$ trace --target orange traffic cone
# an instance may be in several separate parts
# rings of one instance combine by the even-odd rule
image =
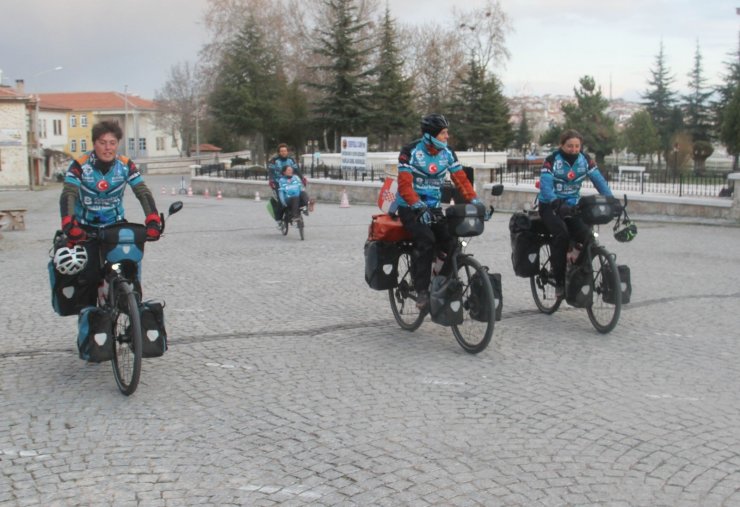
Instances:
[[[260,194],[258,190],[256,193],[255,191],[255,196],[254,200],[257,201],[261,201]]]
[[[175,187],[172,187],[171,190],[171,195],[176,195],[176,192]]]
[[[207,187],[204,192],[204,196],[205,198],[209,198],[209,190]]]
[[[192,197],[193,195],[192,187],[188,187],[187,195],[188,197]]]
[[[344,188],[342,192],[342,194],[341,201],[339,207],[342,208],[349,208],[350,206],[347,195],[346,188]]]
[[[161,194],[164,195],[166,194],[166,188],[163,186],[161,190]]]
[[[219,191],[218,189],[216,198],[219,200],[223,199],[222,198],[222,193],[220,189]]]

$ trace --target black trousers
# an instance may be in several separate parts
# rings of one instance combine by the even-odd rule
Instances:
[[[299,212],[300,207],[307,206],[308,202],[308,197],[306,191],[301,191],[300,195],[291,197],[286,200],[286,208],[291,210],[292,216],[295,217],[299,216],[300,210]]]
[[[554,277],[557,284],[564,285],[566,268],[566,258],[571,239],[582,244],[586,239],[591,229],[580,218],[570,216],[570,208],[564,205],[559,200],[552,203],[539,203],[539,214],[550,234],[551,259]]]
[[[454,241],[448,231],[446,223],[423,224],[417,220],[417,211],[407,207],[399,207],[397,212],[403,225],[412,235],[415,250],[412,265],[412,277],[417,291],[428,291],[431,279],[431,267],[437,252],[441,251],[448,255],[452,250]],[[449,270],[449,266],[446,262],[442,274]]]

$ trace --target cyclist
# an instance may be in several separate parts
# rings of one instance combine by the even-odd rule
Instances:
[[[278,196],[283,209],[289,209],[293,217],[298,217],[301,208],[304,214],[308,216],[307,204],[308,206],[308,197],[302,181],[298,176],[293,174],[293,167],[288,165],[283,168],[282,175],[278,182]]]
[[[94,242],[86,242],[88,232],[95,227],[125,220],[123,196],[127,184],[131,186],[144,211],[148,240],[158,240],[161,232],[161,219],[151,192],[145,183],[141,174],[132,160],[116,153],[123,134],[121,127],[114,121],[101,121],[92,127],[93,150],[85,154],[71,163],[66,173],[60,199],[61,226],[70,247],[85,245],[87,261],[79,276],[80,297],[77,301],[80,307],[95,305],[97,296],[97,288],[101,280],[98,247]]]
[[[466,201],[482,205],[453,150],[448,147],[449,123],[442,114],[429,114],[421,119],[421,129],[422,137],[403,147],[399,155],[398,172],[398,188],[397,197],[392,208],[399,216],[404,227],[411,233],[415,247],[415,261],[412,266],[412,277],[418,294],[417,306],[421,311],[429,305],[429,289],[431,274],[431,267],[435,254],[435,244],[439,245],[443,253],[451,252],[452,238],[444,225],[433,221],[431,214],[441,212],[441,187],[448,173],[453,182],[458,188]]]
[[[305,188],[306,180],[302,175],[298,164],[293,158],[289,156],[288,145],[284,143],[278,144],[278,154],[270,159],[268,163],[268,176],[269,184],[274,194],[274,198],[272,201],[276,222],[279,228],[284,209],[279,198],[279,181],[283,174],[283,170],[287,167],[292,167],[293,171],[301,180]]]
[[[551,236],[551,258],[556,287],[556,297],[564,296],[564,285],[568,250],[571,238],[582,244],[590,228],[579,218],[572,216],[572,209],[577,203],[580,197],[580,189],[585,178],[589,178],[601,195],[613,196],[608,184],[595,163],[582,149],[583,139],[580,133],[572,129],[567,129],[560,135],[560,147],[545,159],[539,180],[538,211]]]

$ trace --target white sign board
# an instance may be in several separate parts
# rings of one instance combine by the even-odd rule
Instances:
[[[0,146],[22,146],[22,134],[19,129],[1,128],[0,131]]]
[[[341,137],[341,165],[343,169],[355,169],[363,171],[366,171],[367,147],[367,137]]]

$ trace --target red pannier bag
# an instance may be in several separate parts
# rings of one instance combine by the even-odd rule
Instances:
[[[378,214],[372,216],[372,220],[368,232],[368,241],[379,241],[394,242],[413,239],[410,233],[403,226],[401,220],[397,217],[386,214]]]

